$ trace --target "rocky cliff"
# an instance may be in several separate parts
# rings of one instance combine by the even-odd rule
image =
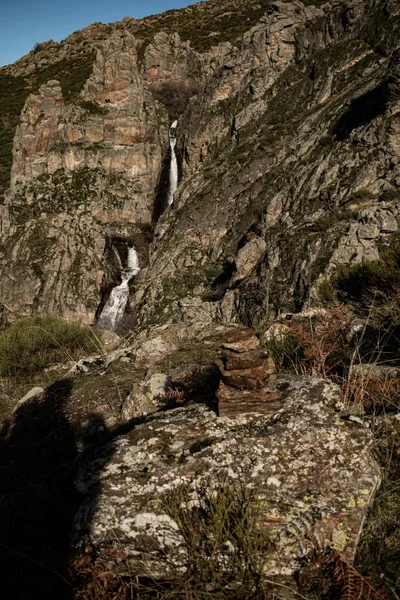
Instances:
[[[348,598],[348,581],[353,582],[356,597],[383,598],[351,565],[357,565],[387,582],[387,592],[398,590],[399,342],[400,106],[400,8],[396,0],[271,1],[211,0],[137,21],[130,18],[108,25],[96,23],[60,43],[44,42],[14,64],[0,69],[0,326],[38,312],[96,325],[100,314],[122,315],[116,331],[94,339],[92,328],[84,328],[96,352],[75,362],[68,345],[45,333],[46,319],[23,320],[1,333],[0,346],[8,365],[0,364],[0,464],[1,560],[15,598],[110,598],[234,598],[297,597],[298,592],[325,597]],[[322,308],[321,283],[331,283],[347,263],[347,299],[359,301]],[[364,523],[383,476],[387,478],[363,540],[364,562],[354,561]],[[376,448],[386,460],[386,472],[377,465]],[[40,360],[31,368],[35,337]]]
[[[258,312],[273,314],[298,309],[315,297],[316,283],[337,264],[378,257],[379,243],[398,229],[399,173],[399,8],[394,1],[264,2],[257,5],[216,0],[139,21],[129,19],[109,25],[95,24],[57,44],[48,41],[0,73],[11,91],[8,103],[4,100],[2,185],[5,190],[1,213],[0,262],[3,312],[9,320],[34,312],[46,312],[91,322],[118,276],[111,248],[132,244],[139,249],[143,268],[134,283],[129,310],[140,325],[170,321],[250,322]],[[170,155],[168,137],[169,124],[177,118],[179,185],[172,208],[166,206]],[[10,138],[18,107],[26,97],[13,138],[12,163],[8,177]],[[198,19],[199,29],[191,29],[192,19]]]

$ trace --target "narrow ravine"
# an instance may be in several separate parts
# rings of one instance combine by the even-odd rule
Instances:
[[[97,329],[114,330],[124,315],[129,296],[129,281],[140,272],[139,257],[134,247],[128,248],[127,266],[121,269],[121,284],[113,288],[107,301],[97,321],[96,325]],[[118,260],[118,264],[122,266],[122,262],[119,254],[116,248],[113,249]]]

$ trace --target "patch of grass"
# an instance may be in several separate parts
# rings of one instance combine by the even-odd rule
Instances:
[[[268,349],[279,373],[291,371],[299,372],[301,362],[304,358],[304,350],[299,340],[293,334],[288,334],[280,336],[273,336],[266,340],[261,340],[263,346]]]
[[[384,472],[383,482],[376,496],[374,503],[367,520],[361,540],[356,560],[356,564],[366,570],[379,584],[383,586],[389,597],[398,598],[400,593],[400,488],[399,484],[400,472],[400,448],[399,444],[400,424],[394,425],[384,420],[380,424],[375,433],[377,440],[377,453]]]
[[[391,189],[384,192],[379,196],[379,200],[381,201],[388,202],[392,202],[400,200],[400,190]]]
[[[336,226],[341,225],[343,229],[343,227],[347,227],[350,220],[357,218],[357,212],[349,210],[343,209],[343,207],[339,207],[335,209],[326,213],[312,223],[311,227],[311,231],[316,232],[324,232]]]
[[[58,362],[76,359],[82,354],[98,351],[99,345],[98,340],[91,328],[75,323],[70,323],[58,318],[47,316],[38,316],[18,321],[3,331],[0,335],[0,376],[12,376],[35,372]]]
[[[326,279],[321,281],[322,282],[318,285],[318,289],[317,291],[319,299],[323,305],[330,305],[334,302],[335,298],[335,292],[333,284],[330,279]]]

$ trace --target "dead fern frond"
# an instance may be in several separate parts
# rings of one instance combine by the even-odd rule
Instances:
[[[333,596],[339,600],[387,600],[387,596],[383,592],[376,589],[367,577],[363,576],[359,571],[344,559],[338,551],[334,550],[330,550],[317,557],[308,565],[301,570],[298,575],[298,584],[299,588],[302,593],[311,593],[324,596],[328,595]]]
[[[158,404],[167,408],[171,408],[177,406],[182,406],[187,400],[187,396],[186,398],[185,391],[181,388],[178,387],[174,389],[172,388],[168,388],[168,391],[163,394],[156,397]]]
[[[165,395],[166,398],[170,400],[174,400],[177,404],[182,404],[185,400],[185,395],[184,391],[180,388],[172,389],[173,388],[168,388],[168,390],[166,394]]]
[[[386,596],[375,588],[369,580],[365,577],[354,567],[341,557],[338,551],[333,551],[334,557],[333,582],[333,586],[339,593],[340,600],[387,600]]]
[[[126,578],[121,577],[118,573],[107,564],[108,557],[95,557],[91,555],[76,556],[70,565],[69,572],[70,578],[73,584],[74,592],[74,600],[126,600],[128,591],[130,587],[130,581]]]

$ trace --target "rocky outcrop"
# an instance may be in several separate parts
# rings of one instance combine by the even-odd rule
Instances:
[[[237,416],[236,420],[218,416],[203,405],[190,405],[150,416],[127,435],[118,438],[98,452],[87,464],[82,464],[76,484],[80,492],[87,494],[87,499],[79,511],[74,525],[74,544],[79,547],[92,547],[98,555],[105,551],[112,562],[112,548],[115,543],[125,557],[125,561],[113,563],[113,568],[123,574],[128,568],[130,576],[145,575],[163,579],[173,570],[184,568],[187,548],[177,523],[163,511],[163,500],[171,491],[185,484],[190,486],[194,511],[196,504],[196,487],[204,480],[210,487],[239,481],[248,489],[255,489],[262,504],[261,525],[274,542],[274,549],[265,558],[265,577],[292,575],[302,560],[311,555],[316,546],[336,548],[351,562],[365,516],[380,479],[379,470],[371,454],[372,439],[369,430],[356,421],[342,419],[337,388],[332,384],[309,378],[278,376],[279,405],[271,411],[257,406],[257,412]]]
[[[229,7],[238,13],[238,23],[233,26],[223,0],[172,14],[176,29],[171,30],[167,17],[151,18],[144,23],[128,20],[109,27],[97,25],[83,36],[95,40],[98,47],[93,72],[72,104],[62,79],[60,87],[53,79],[27,100],[15,138],[11,188],[1,212],[3,221],[1,270],[9,282],[10,292],[0,299],[7,313],[14,316],[34,310],[52,311],[50,281],[56,277],[57,310],[67,316],[73,313],[62,299],[66,294],[79,307],[78,316],[89,322],[113,281],[108,249],[113,238],[132,240],[138,229],[132,226],[154,220],[154,242],[144,253],[146,266],[135,281],[130,307],[140,326],[176,322],[250,322],[261,312],[271,314],[300,310],[308,299],[315,298],[319,281],[339,263],[377,259],[379,248],[398,227],[400,158],[397,86],[398,9],[393,1],[341,1],[324,6],[290,2],[261,3],[258,8],[235,2]],[[15,275],[20,248],[29,246],[35,211],[44,215],[43,225],[54,212],[68,231],[56,251],[24,270],[31,294]],[[59,170],[69,179],[82,168],[89,169],[94,178],[90,187],[96,191],[76,221],[65,218],[65,204],[71,205],[73,191],[68,189],[61,207],[54,203]],[[180,180],[173,207],[165,207],[165,193],[168,188],[168,124],[178,116],[177,147]],[[79,286],[72,288],[78,259],[73,249],[67,265],[59,259],[72,232],[84,223],[90,234],[85,249],[85,268],[78,269]],[[219,31],[213,46],[215,29],[200,39],[188,33],[187,22],[194,10]],[[62,50],[51,44],[38,50],[35,60]],[[83,234],[70,241],[72,249],[84,245]],[[220,26],[225,20],[232,37],[228,39]],[[53,239],[53,231],[44,231],[43,239]]]
[[[387,81],[392,81],[395,59],[376,51],[365,33],[383,19],[382,6],[360,2],[349,8],[345,3],[323,10],[298,3],[274,3],[258,25],[243,37],[240,49],[233,48],[221,57],[221,68],[202,94],[191,102],[178,131],[183,177],[175,199],[175,209],[165,213],[157,227],[148,276],[152,278],[151,290],[143,284],[144,298],[137,303],[143,321],[181,318],[178,305],[194,305],[200,295],[211,319],[221,318],[221,298],[215,293],[213,311],[206,305],[219,277],[224,280],[223,288],[233,294],[233,318],[249,323],[257,313],[270,314],[301,309],[305,301],[314,296],[320,277],[342,262],[369,260],[377,257],[379,244],[398,228],[399,149],[397,139],[398,117],[387,96]],[[388,39],[398,35],[398,13],[392,2],[386,7],[391,16],[391,23],[384,19]],[[243,244],[243,237],[254,224],[260,229],[254,259],[251,244]],[[155,300],[161,296],[170,298],[168,315],[161,314]],[[229,277],[229,264],[239,269]],[[348,18],[340,19],[346,7]]]
[[[9,281],[2,293],[2,301],[10,317],[38,310],[92,323],[101,298],[102,273],[111,267],[107,262],[107,240],[114,237],[133,239],[140,230],[140,225],[151,221],[164,144],[167,137],[168,119],[163,109],[146,89],[138,70],[135,39],[131,36],[114,36],[99,50],[92,75],[81,94],[79,104],[65,104],[59,81],[51,81],[41,87],[38,94],[30,96],[26,102],[14,140],[14,157],[10,189],[5,206],[1,208],[2,239],[7,250],[0,259],[4,279]],[[26,275],[16,280],[13,274],[17,271]]]

